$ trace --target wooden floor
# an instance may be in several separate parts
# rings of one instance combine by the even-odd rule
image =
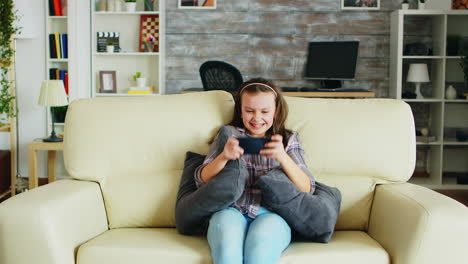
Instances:
[[[468,190],[435,190],[438,192],[445,195],[450,197],[462,203],[466,206],[468,206]]]

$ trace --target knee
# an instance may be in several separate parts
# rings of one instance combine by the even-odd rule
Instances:
[[[280,216],[276,214],[266,214],[259,217],[252,223],[255,227],[251,229],[255,237],[263,238],[262,240],[272,239],[279,236],[284,237],[290,237],[291,231],[290,227],[284,219]],[[272,232],[273,229],[276,232]]]
[[[245,221],[244,217],[237,209],[233,208],[227,208],[214,213],[211,217],[209,223],[209,227],[212,228],[219,230],[220,229],[224,231],[228,231],[231,229],[237,229],[235,230],[242,229],[245,225]]]
[[[217,212],[213,214],[209,222],[208,232],[208,236],[215,239],[219,241],[236,240],[243,239],[244,237],[247,223],[243,215],[237,210],[233,208],[228,208]]]
[[[246,264],[255,263],[276,263],[279,259],[283,250],[289,245],[291,238],[291,230],[285,220],[278,215],[274,214],[266,214],[258,217],[251,223],[244,248],[244,261]]]

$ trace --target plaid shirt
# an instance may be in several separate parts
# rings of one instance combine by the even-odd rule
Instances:
[[[256,217],[258,209],[262,204],[261,201],[261,190],[256,184],[257,180],[263,175],[275,168],[281,168],[280,164],[276,160],[259,155],[251,154],[245,154],[240,157],[245,163],[248,173],[243,194],[232,206],[237,209],[243,214],[247,214],[252,219]],[[285,151],[304,172],[309,176],[311,185],[311,192],[314,192],[315,186],[315,179],[308,169],[303,157],[304,151],[300,144],[297,132],[293,132],[288,141]],[[201,170],[208,164],[216,158],[220,153],[218,150],[222,151],[224,149],[217,146],[218,142],[216,137],[202,165],[197,168],[194,177],[198,188],[205,183],[201,179]],[[228,127],[231,131],[231,136],[236,137],[248,136],[245,129],[229,126]]]

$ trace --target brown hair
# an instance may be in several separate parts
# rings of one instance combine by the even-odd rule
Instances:
[[[242,95],[247,92],[250,93],[265,93],[269,92],[275,94],[275,114],[274,121],[272,126],[266,133],[267,136],[271,136],[275,134],[280,134],[283,138],[283,145],[286,146],[290,136],[291,136],[292,132],[285,128],[285,122],[287,118],[288,114],[288,107],[286,102],[284,98],[281,93],[281,90],[271,81],[261,78],[254,78],[247,81],[242,84],[239,88],[236,96],[235,97],[235,102],[234,115],[232,121],[228,124],[236,127],[245,128],[241,117],[242,115],[242,107],[241,103]]]

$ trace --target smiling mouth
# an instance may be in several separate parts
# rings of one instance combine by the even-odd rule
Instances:
[[[265,124],[254,124],[250,123],[251,126],[256,129],[262,128],[264,125]]]

